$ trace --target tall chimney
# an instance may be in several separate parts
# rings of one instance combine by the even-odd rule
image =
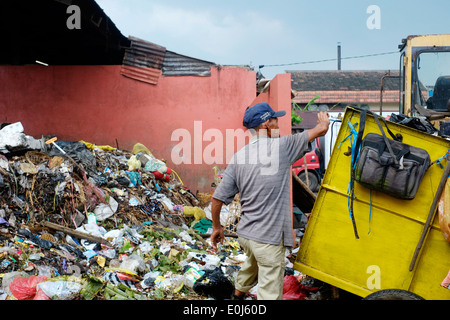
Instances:
[[[338,70],[341,70],[341,44],[342,43],[338,42],[337,49],[337,66]]]

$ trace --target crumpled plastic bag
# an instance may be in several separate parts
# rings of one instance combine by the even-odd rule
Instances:
[[[295,276],[291,275],[292,276],[285,276],[283,280],[283,300],[303,300],[307,297],[308,293],[308,292],[315,291],[316,291],[320,288],[316,287],[308,287],[301,284]]]
[[[147,154],[151,154],[150,150],[144,145],[140,143],[136,143],[133,147],[132,152],[134,154],[143,153]]]
[[[100,149],[104,151],[113,151],[117,150],[117,149],[109,145],[98,145],[88,142],[81,140],[79,142],[83,143],[89,150]]]
[[[63,277],[53,278],[48,281],[42,282],[37,285],[37,290],[42,290],[44,294],[50,297],[55,300],[72,300],[79,293],[83,286],[83,284],[79,282],[80,280],[73,277],[69,277],[61,276]]]
[[[135,155],[134,155],[130,157],[130,158],[127,162],[128,167],[128,171],[133,171],[141,168],[141,164],[140,159],[139,161]]]
[[[120,268],[133,272],[133,273],[145,271],[146,265],[145,266],[145,262],[141,257],[141,256],[136,254],[132,254],[124,260],[122,262],[120,266]]]
[[[47,280],[47,276],[32,276],[28,277],[17,277],[10,283],[9,287],[14,297],[20,300],[49,300],[48,296],[43,295],[40,291],[38,295],[37,285]]]
[[[85,144],[77,141],[69,141],[57,140],[56,144],[62,149],[72,158],[77,162],[81,162],[83,166],[92,176],[96,176],[97,172],[96,166],[97,164],[95,156],[92,153],[86,146]],[[47,151],[50,156],[57,156],[64,157],[63,153],[55,147],[51,146],[51,150]]]
[[[217,300],[229,299],[234,291],[234,286],[232,282],[228,279],[220,268],[216,268],[212,270],[205,270],[205,273],[197,280],[193,286],[193,290],[198,294],[204,294],[212,297]]]
[[[200,233],[204,234],[208,232],[208,230],[212,228],[212,221],[211,221],[207,219],[202,219],[196,223],[193,228],[195,230],[199,232]]]
[[[206,215],[203,209],[199,208],[200,207],[184,206],[183,211],[184,215],[188,216],[192,216],[194,217],[196,221],[200,221],[202,219],[206,219]]]
[[[118,203],[113,197],[109,197],[109,199],[108,203],[102,203],[98,204],[94,210],[94,212],[96,216],[97,221],[101,221],[105,220],[113,215],[117,211],[118,207]]]

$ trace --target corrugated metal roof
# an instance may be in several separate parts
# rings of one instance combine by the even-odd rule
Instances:
[[[152,84],[157,84],[160,76],[211,76],[211,66],[215,65],[214,63],[190,57],[166,50],[166,48],[147,41],[130,36],[129,39],[131,43],[130,48],[126,49],[121,70],[121,75],[137,80]]]
[[[153,68],[149,68],[129,66],[122,66],[121,73],[123,76],[136,80],[144,82],[151,84],[157,84],[160,76],[161,76],[162,72],[161,70]]]
[[[163,63],[165,58],[166,48],[134,37],[129,37],[131,44],[130,48],[127,49],[124,56],[121,74],[130,78],[152,84],[157,84],[162,72]]]
[[[164,59],[162,71],[163,76],[211,76],[211,66],[215,65],[214,63],[178,54],[170,51],[166,51],[165,59]]]

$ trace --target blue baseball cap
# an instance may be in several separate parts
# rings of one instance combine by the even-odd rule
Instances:
[[[286,111],[280,111],[276,112],[272,109],[268,103],[262,102],[246,109],[243,121],[243,125],[249,129],[254,128],[263,123],[271,118],[277,118],[286,115]]]

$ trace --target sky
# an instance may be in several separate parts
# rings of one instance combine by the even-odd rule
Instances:
[[[398,44],[409,35],[450,33],[450,23],[448,17],[450,10],[450,0],[438,0],[303,0],[229,0],[225,1],[209,0],[96,0],[99,5],[112,20],[124,36],[133,36],[165,47],[169,51],[222,65],[247,65],[262,73],[266,78],[271,79],[277,74],[292,70],[337,70],[337,62],[305,63],[313,61],[333,59],[337,59],[337,44],[341,44],[341,54],[343,58],[388,53],[365,58],[343,59],[341,63],[342,70],[399,70],[399,61]]]

